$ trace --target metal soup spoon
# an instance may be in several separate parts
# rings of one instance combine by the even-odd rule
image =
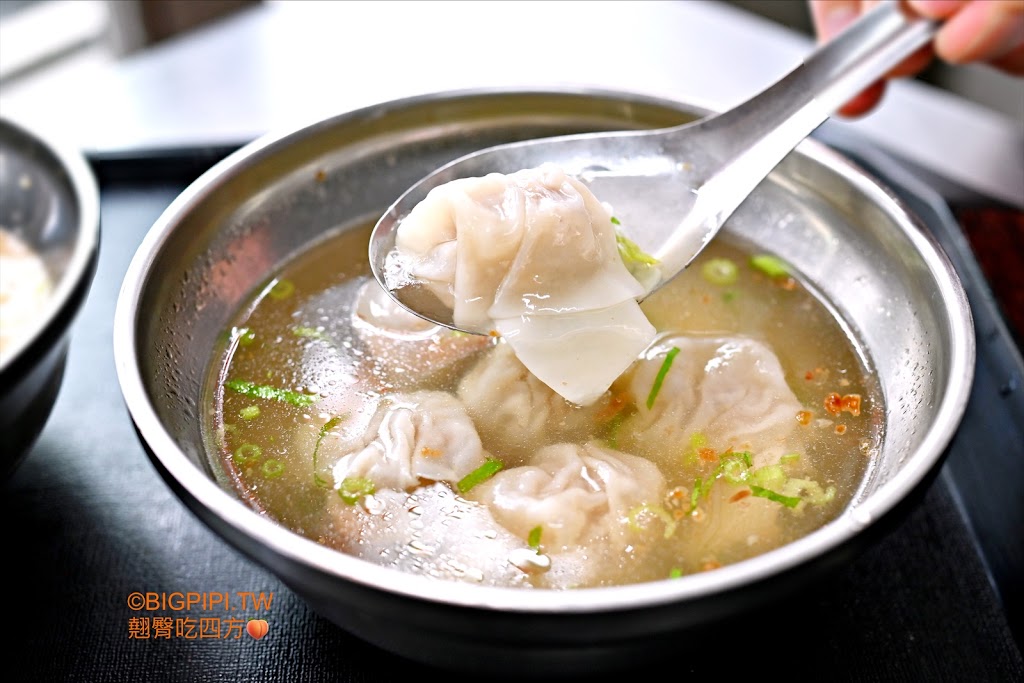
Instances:
[[[801,65],[761,93],[729,111],[676,127],[644,131],[623,131],[562,136],[495,146],[454,160],[413,185],[381,217],[370,236],[369,255],[373,275],[400,305],[428,321],[467,333],[486,334],[486,329],[461,329],[452,322],[452,311],[423,286],[408,283],[388,255],[394,251],[395,233],[402,219],[434,188],[452,180],[495,173],[506,174],[552,162],[585,183],[601,201],[609,202],[620,216],[628,216],[628,225],[641,227],[642,233],[630,235],[645,251],[659,260],[660,279],[649,286],[645,297],[672,279],[703,250],[739,205],[790,151],[846,102],[928,42],[937,30],[937,22],[905,15],[897,1],[888,0],[861,17],[836,38],[814,51]]]

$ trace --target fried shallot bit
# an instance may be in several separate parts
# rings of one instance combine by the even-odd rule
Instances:
[[[797,411],[796,418],[799,423],[804,426],[809,425],[812,417],[812,412],[805,410]]]
[[[698,455],[700,459],[709,462],[715,462],[718,458],[716,452],[710,448],[705,447],[698,450]]]
[[[730,496],[729,502],[737,502],[751,495],[751,491],[749,489],[745,489],[738,492],[731,497]]]
[[[709,571],[717,569],[723,566],[718,562],[714,560],[708,560],[703,563],[701,567],[701,571]]]
[[[612,395],[607,404],[596,414],[595,418],[598,423],[605,423],[610,421],[622,412],[622,410],[634,402],[632,395],[627,392],[622,392]]]
[[[777,283],[779,287],[787,291],[794,291],[797,287],[798,284],[796,280],[790,277],[780,279],[776,279],[776,283]]]
[[[814,378],[814,372],[812,371],[807,371],[804,376],[805,380],[808,381],[812,381]]]
[[[847,429],[846,425],[842,424],[838,424],[835,428],[835,433],[839,435],[841,435],[845,433]]]
[[[685,517],[688,514],[691,495],[689,489],[680,485],[668,491],[665,497],[665,506],[671,513],[674,519],[678,521]]]
[[[847,394],[842,397],[841,404],[842,410],[849,413],[855,417],[859,416],[861,412],[861,396],[858,394]]]
[[[842,398],[837,392],[832,392],[826,396],[823,403],[826,410],[829,414],[836,416],[842,412]]]
[[[421,450],[421,454],[425,457],[438,457],[442,455],[442,451],[433,448],[427,447],[423,447]]]

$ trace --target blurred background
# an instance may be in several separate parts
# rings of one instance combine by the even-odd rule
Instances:
[[[205,25],[259,4],[300,4],[289,0],[189,0],[0,0],[0,94],[15,96],[62,79],[88,77],[100,68],[179,35],[197,30]],[[952,67],[934,63],[919,79],[1013,118],[1024,119],[1024,95],[1019,80],[983,66]],[[808,36],[813,34],[806,0],[720,0],[725,3]]]

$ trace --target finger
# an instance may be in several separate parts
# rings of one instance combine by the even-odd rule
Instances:
[[[942,26],[934,41],[936,55],[950,63],[961,63],[1001,59],[1024,44],[1024,0],[985,0],[970,3],[960,10]]]
[[[874,108],[881,99],[884,93],[886,85],[885,81],[879,81],[866,89],[843,106],[839,111],[842,116],[849,117],[855,117],[863,115],[867,113]]]
[[[990,62],[992,66],[1013,75],[1024,76],[1024,45],[1022,45],[1003,56]]]
[[[862,6],[860,0],[812,0],[810,6],[812,19],[819,42],[823,43],[830,40],[855,21],[861,12]]]

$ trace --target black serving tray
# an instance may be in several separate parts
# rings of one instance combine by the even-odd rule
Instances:
[[[10,530],[7,558],[8,680],[60,681],[399,681],[426,676],[425,667],[372,647],[321,618],[270,573],[241,556],[195,518],[163,483],[138,442],[116,382],[111,344],[114,307],[124,273],[141,239],[162,211],[199,174],[231,149],[227,147],[133,153],[91,160],[102,185],[102,238],[98,271],[89,298],[75,326],[65,381],[48,425],[24,463],[3,486],[2,509]],[[947,251],[965,283],[974,311],[979,348],[976,380],[966,414],[941,473],[918,506],[898,526],[842,570],[781,605],[728,622],[698,658],[690,654],[673,664],[672,678],[709,681],[724,675],[839,681],[1008,681],[1024,679],[1019,636],[1021,623],[1020,577],[1024,576],[1020,531],[1024,526],[1024,481],[1021,430],[1024,419],[1021,356],[992,302],[988,287],[946,204],[903,165],[868,148],[837,141],[907,201]],[[218,592],[274,594],[269,608],[212,609],[133,611],[132,593]],[[269,633],[258,642],[241,630],[201,628],[200,619],[266,618]],[[636,661],[632,676],[656,676],[652,662]],[[170,633],[157,632],[152,617],[171,616]],[[142,618],[150,618],[148,638],[144,636]],[[194,619],[192,638],[184,621]]]

